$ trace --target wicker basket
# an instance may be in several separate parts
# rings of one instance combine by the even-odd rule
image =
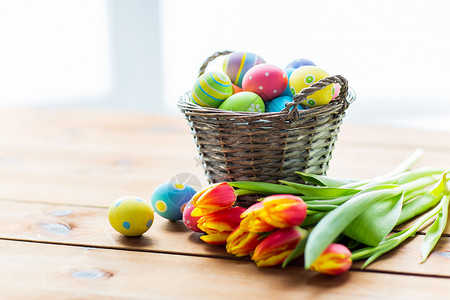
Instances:
[[[299,177],[294,171],[302,171],[322,175],[326,173],[337,136],[347,107],[355,98],[354,94],[348,91],[347,79],[339,75],[325,78],[296,94],[293,98],[293,102],[287,104],[281,112],[269,113],[235,112],[199,106],[189,101],[189,92],[180,98],[178,106],[185,115],[191,128],[201,161],[209,183],[228,181],[252,181],[275,182],[279,180],[299,181]],[[326,105],[299,111],[296,106],[309,95],[320,89],[325,87],[335,82],[341,86],[339,95],[333,101]],[[216,53],[207,59],[200,69],[199,75],[203,74],[209,62],[219,56],[231,53],[230,50]]]

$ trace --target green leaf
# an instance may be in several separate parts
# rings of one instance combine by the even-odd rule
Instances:
[[[318,175],[301,172],[294,172],[297,174],[306,182],[309,182],[315,184],[319,186],[335,187],[339,187],[346,184],[359,182],[359,180],[353,179],[341,179]]]
[[[305,219],[302,223],[301,225],[302,227],[306,227],[317,224],[328,212],[317,212],[317,213],[310,215],[308,214]]]
[[[442,235],[445,229],[447,223],[448,215],[448,208],[450,199],[448,195],[444,195],[441,202],[441,208],[434,223],[429,228],[422,243],[421,251],[422,255],[422,259],[421,263],[425,262],[431,252],[432,251]]]
[[[371,247],[367,247],[354,251],[351,256],[352,260],[357,260],[365,258],[369,258],[368,259],[361,268],[364,268],[373,261],[380,256],[385,253],[393,249],[410,237],[414,236],[419,228],[426,222],[431,219],[438,214],[440,209],[440,204],[419,218],[416,222],[405,229],[388,237],[387,239],[383,241],[377,246]]]
[[[332,196],[333,197],[337,197],[349,195],[353,195],[361,191],[357,189],[346,189],[342,188],[313,186],[302,184],[285,181],[280,181],[280,182],[289,186],[290,187],[296,189],[300,193],[306,196],[316,196],[319,198],[323,196],[326,197]]]
[[[335,197],[324,199],[317,199],[317,197],[307,197],[303,196],[302,198],[305,202],[307,204],[325,204],[340,205],[349,200],[352,196],[350,194],[349,196]],[[314,200],[309,200],[310,198]]]
[[[395,226],[401,212],[403,201],[403,193],[389,198],[382,199],[369,207],[349,224],[344,231],[344,234],[353,239],[369,246],[377,246],[392,230]]]
[[[309,233],[307,233],[307,235],[298,243],[296,247],[293,251],[283,262],[282,266],[283,268],[287,266],[291,261],[303,255],[308,237]]]
[[[401,224],[411,219],[416,216],[421,214],[433,207],[437,205],[441,199],[446,186],[446,173],[443,173],[441,178],[431,189],[427,194],[412,201],[407,203],[403,206],[402,211],[396,225]]]
[[[333,210],[338,207],[338,205],[328,204],[307,204],[307,208],[312,210],[319,211],[329,211]]]
[[[321,254],[345,229],[351,222],[365,211],[372,205],[380,200],[393,197],[402,193],[402,189],[396,186],[390,185],[383,185],[370,188],[359,193],[343,204],[334,210],[330,212],[324,217],[319,222],[312,231],[305,248],[305,267],[308,268]]]
[[[228,184],[233,187],[239,189],[243,189],[248,191],[252,191],[258,194],[266,194],[270,195],[277,194],[288,194],[301,195],[301,193],[296,189],[285,185],[269,183],[262,182],[240,181],[230,182]]]

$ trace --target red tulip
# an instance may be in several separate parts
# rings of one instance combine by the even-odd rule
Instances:
[[[252,232],[247,231],[243,229],[239,226],[231,233],[227,239],[226,249],[228,253],[233,254],[239,257],[249,255],[254,251],[257,246],[262,240],[260,234]]]
[[[191,216],[196,217],[201,217],[205,215],[210,214],[222,210],[226,210],[233,206],[237,198],[236,192],[231,186],[226,183],[219,183],[210,186],[194,195],[191,201],[195,208],[191,213]]]
[[[295,226],[276,230],[263,240],[256,248],[252,257],[258,267],[275,266],[283,263],[283,262],[293,251],[301,240],[306,237],[307,231],[299,227]]]
[[[252,232],[266,232],[271,231],[277,228],[283,228],[300,225],[306,217],[307,206],[299,196],[279,194],[280,195],[273,195],[266,198],[262,201],[251,206],[247,211],[242,214],[243,220],[240,227]]]
[[[344,273],[349,270],[352,264],[351,252],[348,248],[343,245],[334,243],[336,244],[330,244],[327,248],[316,260],[310,267],[310,269],[321,273],[332,275],[338,275]]]
[[[200,237],[203,241],[212,244],[221,245],[225,245],[228,237],[239,225],[241,220],[240,215],[246,210],[241,207],[232,207],[232,208],[225,210],[218,211],[211,214],[205,215],[198,220],[197,224],[198,228],[208,234]]]

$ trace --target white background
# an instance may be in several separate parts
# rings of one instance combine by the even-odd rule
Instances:
[[[349,121],[450,130],[450,77],[448,73],[450,65],[450,22],[448,1],[369,1],[347,0],[299,1],[289,0],[267,1],[245,0],[214,1],[210,0],[169,0],[163,1],[121,0],[0,0],[0,106],[53,106],[102,108],[177,113],[176,102],[179,96],[192,87],[198,69],[206,57],[218,50],[250,51],[262,56],[266,61],[283,67],[292,60],[299,57],[309,58],[331,74],[340,74],[346,77],[357,94],[357,100],[348,111]],[[210,67],[220,69],[220,61]]]

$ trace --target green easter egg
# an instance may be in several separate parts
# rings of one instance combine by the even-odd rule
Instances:
[[[233,91],[230,78],[224,73],[222,72],[210,72],[200,76],[197,80],[193,87],[192,92],[190,98],[191,102],[199,105],[205,107],[212,107],[216,108],[220,106],[223,102],[227,98],[232,95]]]
[[[241,112],[254,112],[265,113],[265,107],[264,102],[258,94],[251,92],[245,91],[241,92],[235,94],[231,96],[222,103],[219,107],[219,109]]]

